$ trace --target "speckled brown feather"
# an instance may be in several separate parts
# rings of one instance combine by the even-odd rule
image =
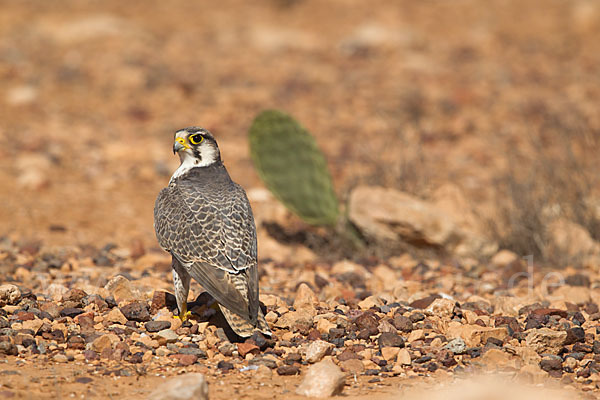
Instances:
[[[259,308],[258,295],[257,254],[256,231],[251,209],[244,190],[232,180],[220,161],[211,166],[193,169],[171,182],[168,187],[161,191],[156,201],[154,213],[156,234],[160,245],[177,259],[187,272],[209,292],[222,307],[230,311],[224,313],[233,330],[239,335],[246,337],[255,329],[271,334]]]

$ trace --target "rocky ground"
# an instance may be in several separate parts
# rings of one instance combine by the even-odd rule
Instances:
[[[600,185],[598,179],[600,139],[597,100],[600,95],[600,6],[596,0],[513,0],[411,1],[265,0],[257,2],[223,0],[217,8],[202,2],[78,2],[0,2],[0,398],[157,398],[182,385],[172,379],[188,377],[189,391],[215,399],[299,397],[340,393],[349,398],[417,398],[430,397],[451,398],[486,390],[512,399],[597,398],[600,384],[600,339],[597,331],[600,300]],[[179,162],[171,151],[174,130],[200,124],[214,132],[230,175],[247,190],[258,227],[261,299],[274,337],[233,338],[202,288],[194,285],[189,299],[194,318],[182,324],[174,315],[169,257],[157,246],[152,225],[153,201]],[[275,201],[255,174],[248,152],[247,132],[255,115],[265,108],[281,108],[295,117],[313,134],[326,157],[342,209],[366,240],[367,247],[355,249],[331,231],[309,227]]]
[[[17,265],[15,272],[0,288],[0,373],[4,376],[0,393],[6,397],[28,398],[65,396],[110,397],[127,393],[133,398],[146,398],[165,378],[196,371],[205,375],[212,399],[234,395],[273,399],[284,394],[314,394],[326,396],[341,392],[349,396],[385,395],[425,382],[440,384],[458,377],[495,372],[512,382],[568,388],[570,395],[596,399],[600,386],[600,339],[598,328],[600,292],[597,275],[568,269],[560,273],[534,269],[509,251],[499,252],[490,263],[450,263],[404,256],[362,265],[346,260],[333,263],[306,262],[303,269],[291,268],[267,260],[262,263],[261,300],[274,335],[270,338],[258,334],[245,341],[235,337],[212,306],[210,298],[195,288],[196,299],[190,297],[193,318],[183,323],[172,314],[176,311],[168,277],[169,259],[164,253],[145,252],[143,248],[46,248],[4,240],[0,254],[3,264]]]

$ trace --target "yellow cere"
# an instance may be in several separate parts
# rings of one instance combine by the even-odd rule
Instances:
[[[189,145],[186,142],[183,138],[179,137],[174,140],[178,142],[186,149],[190,149]]]

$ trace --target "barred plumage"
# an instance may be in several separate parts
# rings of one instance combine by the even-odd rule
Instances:
[[[266,334],[271,334],[259,306],[256,230],[251,208],[244,190],[232,180],[221,161],[216,142],[209,132],[199,128],[188,128],[177,132],[174,150],[180,154],[182,164],[167,187],[161,190],[156,200],[154,214],[156,234],[161,247],[172,254],[175,290],[180,313],[186,311],[185,303],[189,286],[189,275],[215,298],[232,329],[240,336],[249,337],[256,328]],[[201,143],[195,146],[189,136],[202,134]],[[205,154],[211,155],[214,159],[202,159]],[[181,168],[187,163],[191,166],[186,171]],[[184,138],[187,142],[183,143],[177,138]]]

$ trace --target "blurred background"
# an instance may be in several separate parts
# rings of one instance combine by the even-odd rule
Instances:
[[[268,196],[251,163],[246,135],[255,115],[265,108],[279,108],[293,115],[313,134],[326,157],[340,202],[344,206],[352,190],[366,184],[391,188],[430,202],[474,237],[490,245],[483,255],[501,247],[554,260],[564,254],[579,260],[582,255],[598,255],[600,234],[599,144],[600,140],[600,39],[600,3],[594,0],[498,0],[412,1],[282,0],[199,2],[43,1],[0,1],[0,234],[12,240],[57,245],[88,245],[100,247],[112,242],[125,246],[157,247],[152,226],[154,199],[179,163],[171,151],[174,130],[197,124],[213,131],[220,145],[223,159],[233,179],[248,190],[259,222],[272,217],[279,204]]]

